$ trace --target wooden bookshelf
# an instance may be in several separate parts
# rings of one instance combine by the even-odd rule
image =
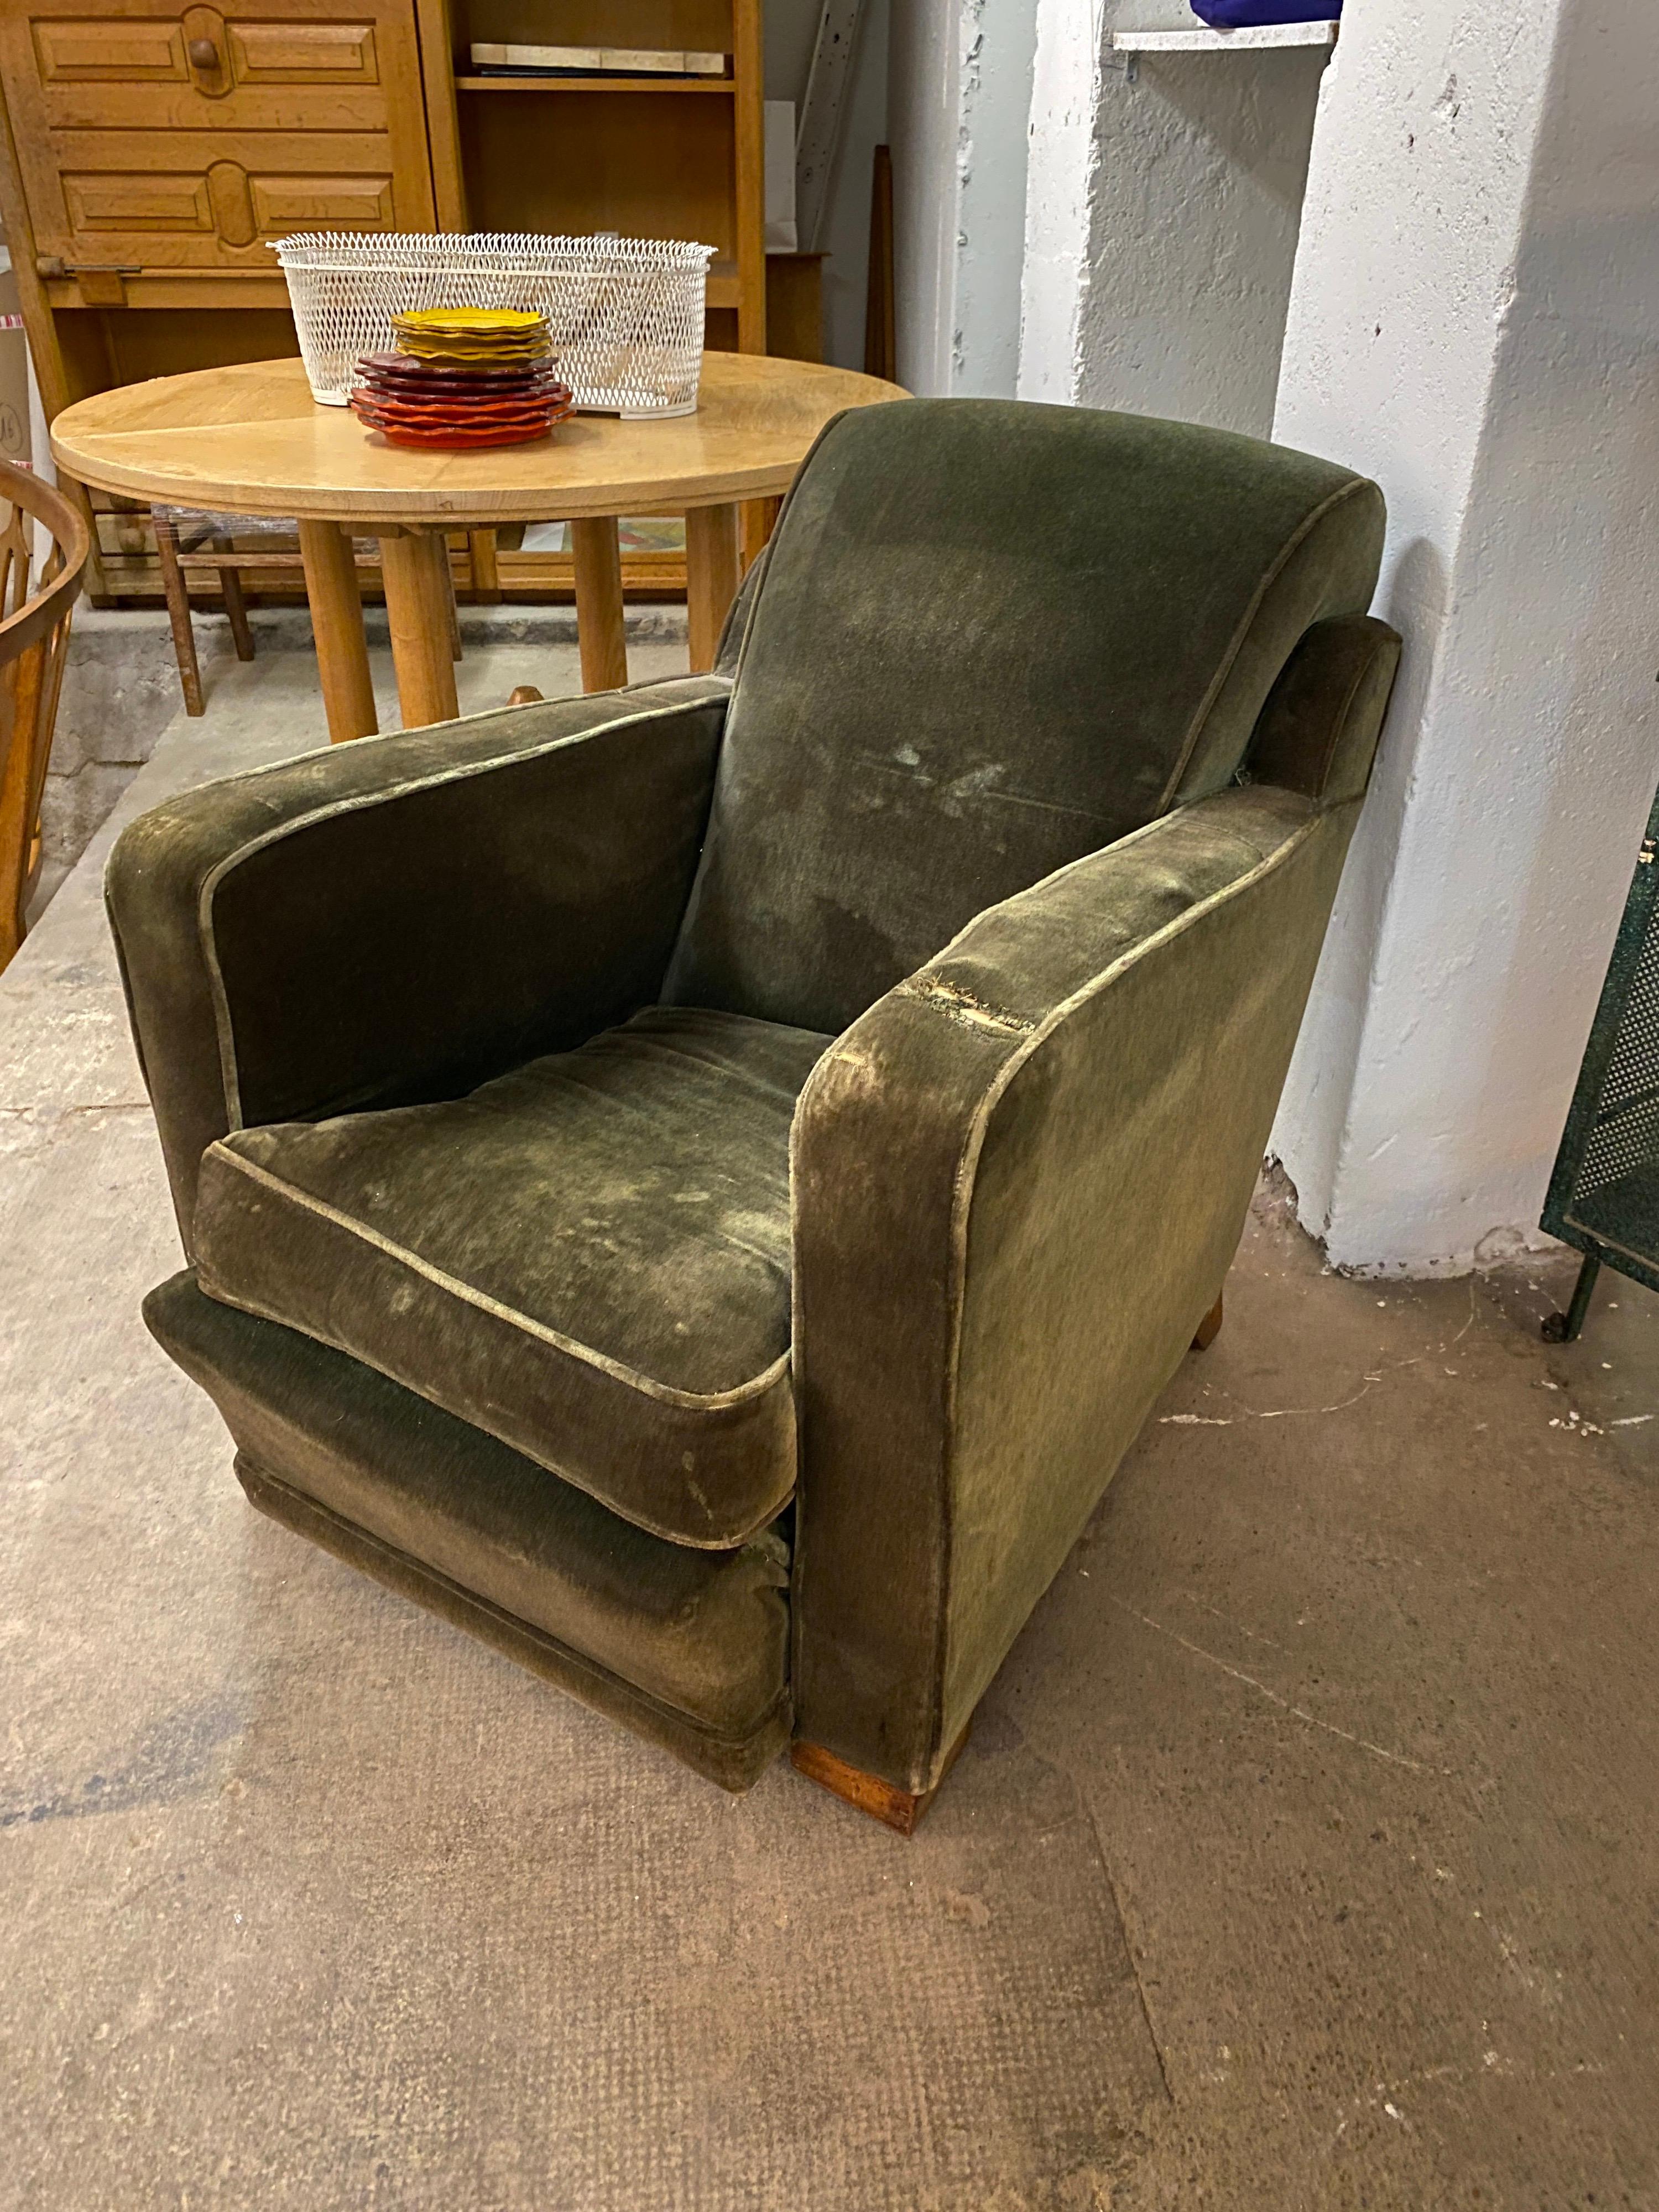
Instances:
[[[763,88],[760,0],[416,0],[439,228],[617,233],[693,240],[716,248],[709,298],[709,343],[738,351],[766,351],[766,270],[763,236]],[[726,77],[507,77],[475,75],[469,58],[474,42],[702,50],[731,56]]]

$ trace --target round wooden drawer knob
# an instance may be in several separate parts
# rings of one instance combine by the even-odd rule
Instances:
[[[188,40],[186,50],[189,60],[193,66],[204,71],[216,70],[221,67],[219,52],[212,40],[203,37]]]

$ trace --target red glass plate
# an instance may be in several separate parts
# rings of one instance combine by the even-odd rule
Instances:
[[[389,444],[434,450],[465,450],[537,441],[550,434],[550,425],[523,428],[482,430],[416,431],[392,426],[380,427],[378,432]]]
[[[489,423],[569,410],[568,395],[519,398],[492,402],[456,401],[447,403],[410,402],[368,392],[361,387],[350,396],[353,407],[407,419],[413,425],[477,424],[482,427]]]

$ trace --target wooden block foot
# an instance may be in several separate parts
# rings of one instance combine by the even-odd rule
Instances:
[[[1224,1316],[1224,1298],[1219,1295],[1213,1306],[1201,1321],[1192,1341],[1192,1349],[1199,1351],[1206,1350],[1212,1343],[1221,1329]]]
[[[796,1769],[854,1808],[904,1836],[910,1836],[942,1786],[968,1737],[971,1722],[963,1729],[947,1755],[933,1788],[924,1793],[909,1793],[857,1768],[820,1747],[800,1739],[791,1745],[791,1761]]]

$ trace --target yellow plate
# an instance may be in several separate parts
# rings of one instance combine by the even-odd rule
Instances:
[[[547,316],[539,311],[456,307],[406,311],[393,313],[393,327],[413,333],[475,336],[487,339],[499,336],[516,338],[547,329]]]

